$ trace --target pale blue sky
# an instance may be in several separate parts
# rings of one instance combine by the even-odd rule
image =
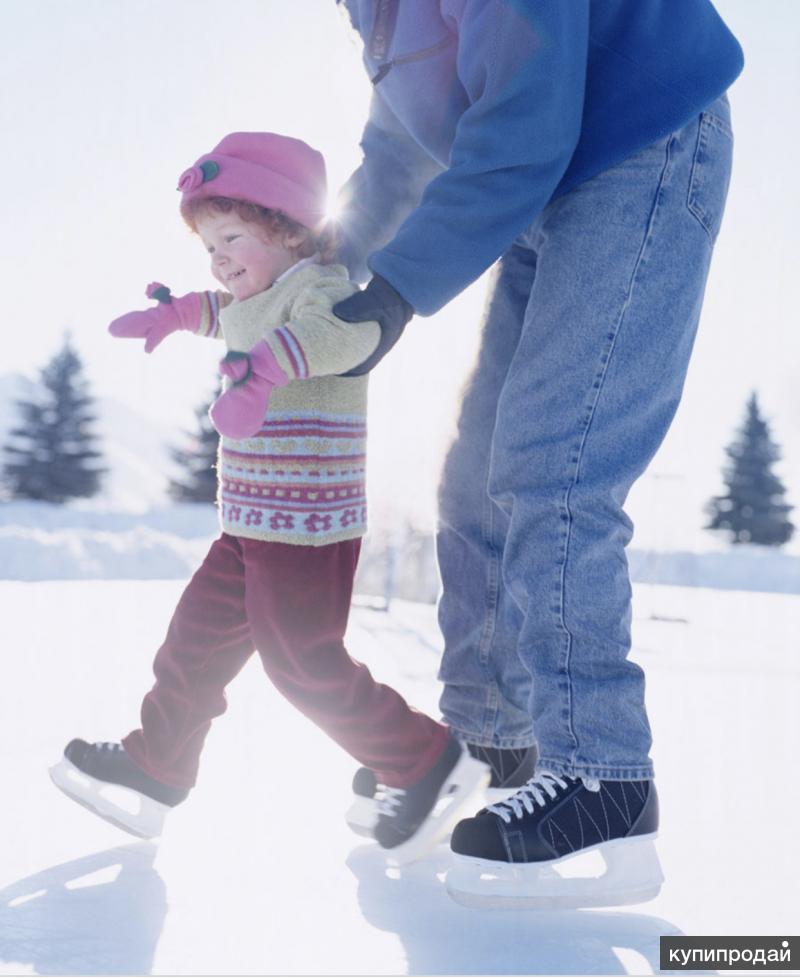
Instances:
[[[4,0],[0,5],[0,129],[4,136],[0,165],[2,185],[0,253],[9,340],[0,371],[33,373],[54,351],[66,326],[71,327],[96,393],[113,395],[164,421],[165,437],[191,422],[193,407],[212,386],[218,349],[193,337],[177,336],[148,358],[132,343],[111,340],[104,331],[108,319],[143,304],[143,288],[155,277],[179,292],[212,285],[203,252],[178,219],[175,180],[184,168],[231,130],[268,129],[304,138],[326,154],[332,190],[338,187],[358,161],[358,141],[370,91],[355,47],[332,0],[59,0]],[[748,68],[730,92],[737,140],[734,178],[685,399],[672,434],[631,503],[641,541],[658,540],[664,510],[680,514],[679,525],[697,525],[697,506],[715,488],[723,453],[751,388],[757,388],[786,455],[783,475],[793,486],[793,500],[800,505],[800,409],[797,271],[798,261],[797,94],[800,90],[800,5],[792,0],[719,0],[717,6],[743,44]],[[398,505],[398,497],[417,496],[421,519],[430,518],[436,473],[454,422],[458,392],[475,350],[483,284],[476,284],[436,318],[415,321],[403,342],[372,378],[371,457],[375,506]]]

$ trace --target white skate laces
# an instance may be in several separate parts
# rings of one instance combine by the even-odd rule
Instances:
[[[377,806],[379,814],[391,817],[395,817],[397,811],[402,804],[406,794],[406,790],[402,788],[391,787],[387,786],[380,786],[380,793],[377,799]]]
[[[524,812],[532,814],[536,805],[543,808],[547,803],[545,793],[550,801],[556,799],[558,794],[556,788],[568,789],[568,783],[561,777],[548,772],[543,772],[532,778],[512,796],[494,805],[487,807],[487,811],[499,816],[506,823],[510,823],[513,817],[518,819],[522,818]],[[599,791],[600,784],[598,779],[583,778],[583,783],[588,791]]]

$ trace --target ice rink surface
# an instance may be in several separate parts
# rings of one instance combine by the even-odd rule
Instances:
[[[51,786],[46,772],[71,736],[115,741],[137,723],[139,701],[151,682],[151,661],[183,585],[173,581],[0,582],[5,665],[0,693],[0,755],[2,762],[0,889],[0,974],[148,975],[657,974],[660,935],[790,935],[800,933],[800,719],[800,597],[650,586],[635,587],[634,656],[645,668],[663,822],[657,848],[667,880],[659,897],[646,905],[597,911],[535,913],[467,910],[450,901],[441,882],[449,861],[447,847],[402,872],[387,869],[378,851],[351,834],[343,822],[354,764],[275,695],[254,659],[229,689],[229,712],[211,730],[197,789],[171,816],[159,845],[138,842],[74,805]],[[435,673],[441,644],[432,607],[397,602],[387,614],[363,601],[351,617],[350,651],[422,708],[435,713],[438,694]]]

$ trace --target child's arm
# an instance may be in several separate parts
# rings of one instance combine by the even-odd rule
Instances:
[[[207,301],[203,308],[199,324],[196,329],[192,330],[196,335],[216,339],[224,339],[220,321],[220,312],[233,301],[233,295],[223,290],[206,291],[199,294]]]
[[[331,311],[334,304],[358,291],[350,282],[342,278],[332,276],[316,280],[298,295],[291,306],[288,322],[266,335],[265,340],[280,366],[290,378],[305,378],[324,375],[340,375],[366,360],[375,349],[380,339],[380,328],[376,322],[348,323],[335,316]]]
[[[181,297],[173,297],[167,287],[157,283],[151,283],[146,290],[148,298],[158,299],[158,305],[147,310],[131,312],[116,319],[109,324],[109,332],[116,337],[145,339],[145,352],[150,353],[171,333],[181,329],[203,336],[222,338],[219,316],[220,310],[230,303],[234,297],[224,291],[191,293]]]
[[[291,304],[287,323],[271,331],[248,352],[230,351],[221,363],[221,372],[233,383],[217,400],[209,411],[212,420],[219,433],[238,440],[254,435],[262,424],[273,388],[284,386],[294,379],[303,379],[315,376],[340,374],[361,363],[372,353],[380,340],[380,327],[374,322],[350,324],[338,319],[331,312],[332,304],[354,293],[355,286],[340,277],[327,277],[317,281],[302,291]]]

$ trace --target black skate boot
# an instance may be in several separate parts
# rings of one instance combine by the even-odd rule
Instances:
[[[538,753],[536,746],[506,749],[468,744],[468,749],[473,757],[489,765],[492,773],[491,781],[485,792],[485,800],[487,804],[493,804],[506,798],[524,785],[534,774]]]
[[[190,790],[174,788],[157,781],[136,766],[119,743],[88,743],[80,739],[74,739],[66,746],[63,759],[49,770],[50,777],[56,786],[72,799],[118,827],[138,837],[147,839],[159,836],[167,813],[188,796]]]
[[[652,899],[659,892],[663,877],[653,843],[658,825],[658,802],[654,783],[572,778],[542,772],[511,797],[456,824],[450,843],[455,858],[447,876],[447,893],[462,905],[480,908],[540,909],[579,908],[633,904]],[[599,852],[607,869],[599,876],[561,876],[562,865],[591,851]]]
[[[381,787],[377,796],[378,816],[373,835],[378,844],[389,852],[386,858],[393,864],[409,863],[423,856],[441,840],[446,838],[461,812],[476,792],[487,785],[490,779],[490,771],[486,764],[473,758],[467,749],[451,736],[440,758],[427,774],[407,788]]]
[[[466,747],[472,757],[489,765],[491,772],[491,780],[484,792],[484,804],[493,804],[511,795],[533,775],[537,758],[537,746],[515,749],[504,749],[485,747],[467,743]],[[354,799],[345,816],[346,821],[352,830],[360,835],[372,837],[378,815],[376,795],[380,787],[374,772],[365,766],[356,770],[352,784]]]

